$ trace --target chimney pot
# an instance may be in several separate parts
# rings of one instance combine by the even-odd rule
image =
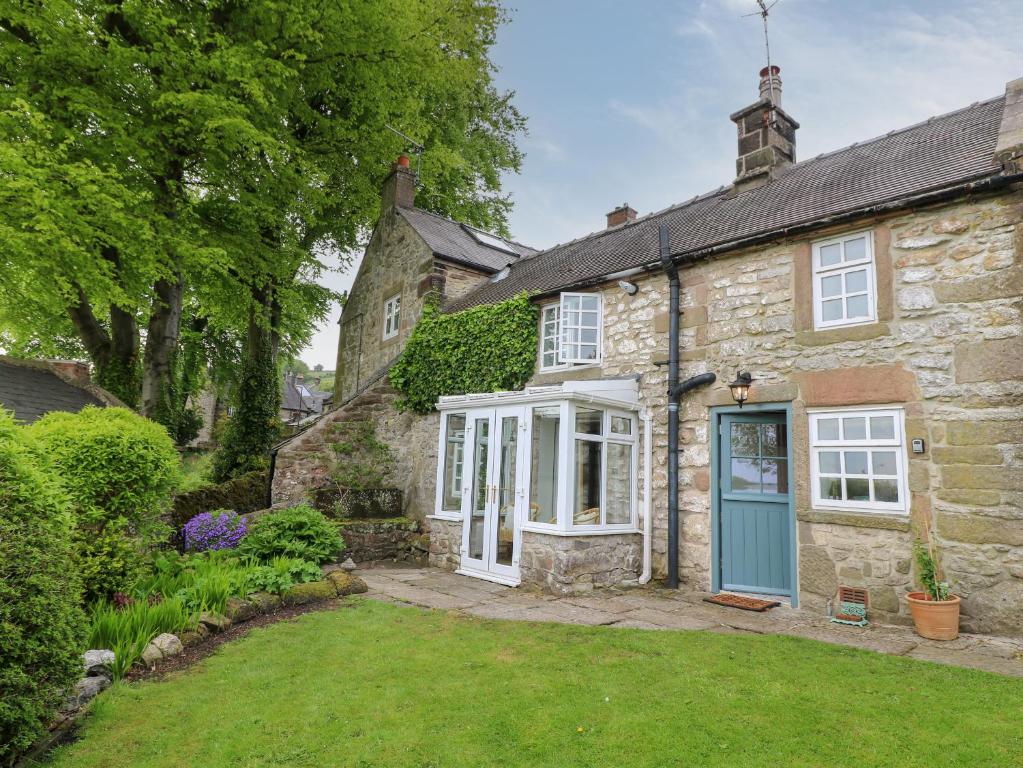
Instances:
[[[759,90],[761,99],[770,99],[775,106],[781,106],[782,83],[780,76],[780,67],[773,65],[769,68],[765,66],[760,72],[760,79]],[[771,77],[767,77],[770,68]],[[773,100],[772,97],[772,84],[773,86]]]
[[[382,210],[392,207],[399,207],[410,208],[414,207],[416,177],[410,166],[408,155],[402,153],[393,164],[392,170],[385,180],[382,189]]]
[[[607,228],[611,228],[637,219],[637,211],[631,208],[627,202],[606,214],[607,222]]]
[[[752,104],[729,116],[738,127],[738,155],[734,188],[739,192],[762,185],[777,175],[780,170],[796,162],[795,145],[795,135],[799,125],[781,107],[781,89],[780,68],[773,65],[760,70],[759,98]]]

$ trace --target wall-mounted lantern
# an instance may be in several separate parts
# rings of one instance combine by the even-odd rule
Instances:
[[[740,408],[743,406],[744,402],[748,399],[749,391],[753,378],[749,372],[743,372],[737,371],[736,380],[729,385],[733,399],[737,402]]]

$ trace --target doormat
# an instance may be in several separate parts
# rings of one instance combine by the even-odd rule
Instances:
[[[731,594],[719,594],[714,596],[704,598],[705,602],[752,611],[763,612],[769,609],[780,605],[781,603],[777,601],[771,601]]]

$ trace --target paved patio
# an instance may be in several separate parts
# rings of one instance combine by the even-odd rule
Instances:
[[[863,628],[838,625],[819,615],[783,606],[759,614],[702,602],[707,593],[684,593],[653,588],[602,591],[579,597],[554,597],[519,588],[512,588],[432,568],[419,568],[393,564],[361,565],[358,573],[369,586],[368,598],[456,612],[490,619],[528,621],[546,621],[582,625],[636,628],[654,630],[700,630],[713,632],[790,635],[890,654],[1023,677],[1023,640],[964,634],[954,641],[938,642],[919,638],[910,628],[873,624]]]

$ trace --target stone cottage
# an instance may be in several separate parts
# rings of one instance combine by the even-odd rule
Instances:
[[[1010,82],[1002,95],[841,150],[796,163],[797,121],[782,108],[780,72],[762,70],[759,99],[730,116],[737,128],[736,176],[726,187],[641,218],[626,204],[607,215],[607,228],[541,253],[414,208],[414,180],[401,160],[385,185],[382,213],[342,318],[335,410],[278,451],[275,500],[295,499],[327,476],[330,424],[344,418],[373,418],[398,455],[408,514],[423,520],[431,536],[431,563],[506,584],[533,584],[561,593],[675,577],[688,589],[771,595],[821,611],[841,584],[868,589],[873,617],[907,622],[905,595],[913,583],[912,543],[916,536],[932,537],[947,577],[964,598],[963,627],[978,631],[1023,635],[1023,79]],[[384,376],[431,291],[449,313],[527,293],[540,311],[535,375],[522,391],[444,396],[430,416],[396,413]],[[673,347],[683,385],[667,395]],[[670,426],[677,412],[679,451],[671,453]]]

